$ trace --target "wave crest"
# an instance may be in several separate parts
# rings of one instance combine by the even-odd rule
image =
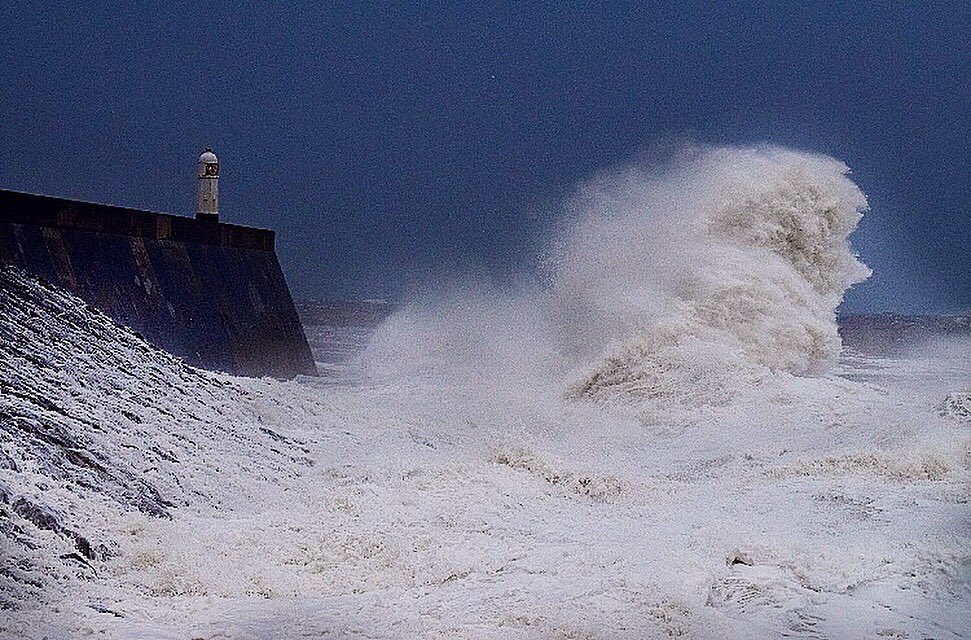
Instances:
[[[841,347],[834,314],[847,288],[865,279],[871,272],[854,255],[848,240],[867,206],[865,195],[847,176],[850,168],[833,158],[778,148],[694,149],[663,169],[637,167],[595,179],[583,187],[571,206],[573,222],[560,233],[551,260],[554,313],[564,347],[585,358],[601,358],[572,387],[574,395],[601,396],[606,393],[715,402],[727,400],[743,381],[768,369],[796,374],[821,374],[836,362]]]
[[[689,149],[664,166],[634,166],[607,172],[583,184],[564,207],[564,221],[547,246],[544,284],[499,292],[475,280],[432,300],[404,307],[379,329],[365,358],[371,379],[435,377],[450,385],[465,385],[472,396],[493,394],[499,390],[559,389],[574,397],[646,398],[692,405],[726,402],[767,373],[819,374],[835,363],[841,347],[834,316],[846,288],[870,275],[852,251],[848,239],[866,207],[866,197],[848,177],[847,165],[828,157],[771,147],[747,148]]]

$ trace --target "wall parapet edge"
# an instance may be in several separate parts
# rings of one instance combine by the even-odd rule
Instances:
[[[0,222],[137,237],[149,239],[208,244],[265,251],[274,251],[276,233],[272,230],[203,220],[170,214],[110,205],[0,189]]]

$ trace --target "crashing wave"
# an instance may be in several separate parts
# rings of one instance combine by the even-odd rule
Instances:
[[[550,260],[553,314],[563,349],[592,364],[571,387],[575,397],[641,397],[690,403],[725,403],[741,388],[773,371],[806,376],[823,373],[835,364],[841,348],[834,312],[848,287],[867,278],[870,272],[854,255],[848,240],[867,206],[865,196],[847,176],[849,167],[831,157],[767,147],[694,150],[664,169],[636,167],[589,182],[571,204],[573,222],[561,233]]]

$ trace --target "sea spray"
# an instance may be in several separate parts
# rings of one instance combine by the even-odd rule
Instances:
[[[820,375],[835,363],[841,348],[834,315],[846,289],[870,274],[854,254],[848,240],[866,207],[866,197],[848,177],[848,166],[830,157],[773,147],[687,148],[664,165],[627,167],[603,173],[581,185],[565,204],[562,222],[548,244],[541,284],[506,292],[468,283],[430,303],[408,305],[379,331],[366,357],[372,379],[435,378],[493,393],[513,387],[550,388],[573,397],[642,399],[691,405],[728,402],[741,389],[770,374]]]
[[[853,254],[848,239],[866,207],[865,195],[848,178],[846,165],[824,156],[768,147],[747,149],[721,148],[692,151],[662,170],[636,167],[588,182],[571,206],[578,212],[555,246],[551,295],[558,324],[586,358],[604,356],[573,388],[576,395],[599,396],[610,393],[716,401],[726,400],[743,380],[769,370],[800,374],[819,374],[835,364],[840,348],[834,313],[848,287],[868,277],[869,271]]]

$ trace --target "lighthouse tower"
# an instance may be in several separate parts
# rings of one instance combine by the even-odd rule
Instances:
[[[207,147],[199,157],[198,170],[198,206],[196,216],[198,220],[218,221],[219,216],[218,209],[218,185],[219,171],[218,160],[212,149]]]

